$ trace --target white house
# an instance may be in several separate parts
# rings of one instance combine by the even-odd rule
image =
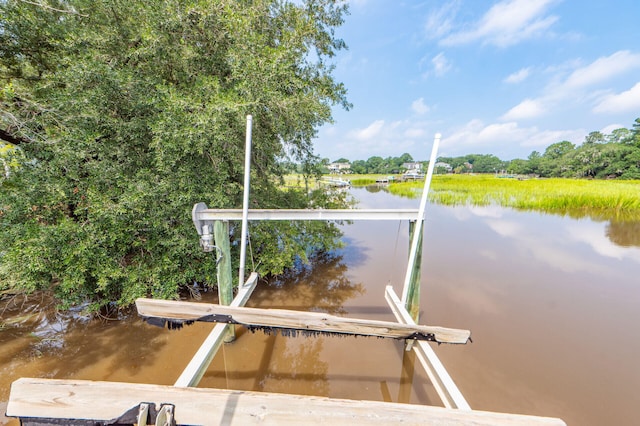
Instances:
[[[331,163],[327,166],[331,174],[332,173],[336,173],[338,174],[348,172],[350,169],[350,164],[348,163]]]
[[[412,171],[421,172],[422,168],[422,163],[420,162],[406,162],[402,164],[402,167],[406,169],[408,171]]]

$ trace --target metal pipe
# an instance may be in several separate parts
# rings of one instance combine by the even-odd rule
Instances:
[[[242,286],[244,282],[244,275],[245,269],[247,237],[248,217],[249,199],[250,177],[251,142],[252,140],[252,115],[247,115],[246,131],[245,154],[244,180],[243,199],[243,203],[241,235],[240,260],[238,285]]]
[[[437,133],[435,136],[428,168],[427,174],[425,178],[425,182],[417,219],[411,244],[410,254],[406,273],[404,283],[401,302],[406,305],[412,273],[412,268],[415,262],[418,243],[420,240],[419,236],[422,232],[423,223],[428,194],[436,160],[441,134]]]

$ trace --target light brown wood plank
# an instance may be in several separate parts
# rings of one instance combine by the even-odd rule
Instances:
[[[29,417],[107,421],[118,417],[127,410],[141,402],[170,403],[175,405],[175,417],[177,424],[205,425],[314,425],[323,424],[356,426],[361,425],[454,425],[565,425],[560,419],[475,411],[466,411],[427,406],[367,401],[361,401],[214,389],[182,388],[145,384],[21,378],[13,383],[7,413],[11,417]]]
[[[230,315],[234,321],[241,324],[265,327],[275,327],[287,329],[360,335],[404,339],[418,333],[422,336],[430,336],[435,342],[465,344],[469,339],[471,332],[467,330],[453,329],[435,326],[409,325],[392,322],[339,317],[321,313],[285,310],[222,306],[213,304],[162,300],[140,298],[135,301],[139,315],[145,317],[187,321],[205,320],[206,316],[217,315]],[[428,340],[419,337],[420,340]]]

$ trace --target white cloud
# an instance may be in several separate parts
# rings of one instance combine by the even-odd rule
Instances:
[[[534,127],[532,133],[524,140],[519,144],[523,147],[545,147],[554,143],[566,140],[578,144],[583,141],[588,132],[583,129],[553,130],[545,130],[541,131]]]
[[[412,139],[420,138],[425,137],[426,133],[424,129],[416,128],[409,128],[403,133],[405,137]]]
[[[374,155],[383,156],[397,156],[403,152],[422,152],[415,158],[428,158],[426,147],[431,147],[430,129],[430,122],[413,119],[397,120],[391,122],[379,119],[372,122],[364,128],[357,128],[347,132],[345,137],[336,142],[330,155],[323,155],[333,157],[344,157],[352,160],[359,159],[366,159]]]
[[[505,113],[500,119],[508,121],[529,119],[539,117],[544,114],[549,114],[560,109],[564,111],[574,108],[592,107],[592,113],[618,113],[636,110],[640,109],[640,82],[629,90],[618,94],[613,94],[611,89],[603,87],[603,83],[636,69],[640,69],[640,54],[627,51],[618,51],[608,56],[603,56],[586,65],[582,65],[579,61],[573,61],[567,62],[558,67],[549,68],[548,72],[552,73],[550,83],[543,89],[538,97],[525,99]]]
[[[460,0],[450,1],[444,3],[443,6],[435,10],[428,16],[424,25],[425,36],[430,39],[435,39],[440,38],[448,34],[452,30],[455,17],[460,7]]]
[[[530,73],[531,69],[529,68],[523,68],[505,78],[504,82],[511,84],[515,84],[520,83],[526,79],[527,79]]]
[[[640,82],[638,82],[629,90],[616,94],[610,94],[606,96],[593,108],[593,112],[600,113],[618,113],[637,110],[640,110]]]
[[[505,47],[516,44],[524,40],[541,36],[547,34],[550,28],[557,20],[557,16],[545,16],[548,8],[556,0],[506,0],[496,4],[489,9],[478,22],[472,25],[470,29],[451,33],[441,40],[442,44],[449,45],[459,45],[481,40],[486,44],[493,44],[501,47]]]
[[[577,69],[570,75],[564,83],[564,86],[569,88],[590,86],[607,80],[613,77],[627,72],[640,67],[640,54],[634,53],[627,51],[618,51],[609,56],[599,58],[587,66]]]
[[[481,120],[475,119],[460,128],[453,131],[450,135],[443,138],[442,143],[443,148],[450,149],[454,147],[461,152],[467,153],[471,149],[476,151],[484,150],[502,158],[502,152],[510,152],[519,147],[533,148],[544,147],[556,142],[567,140],[577,143],[583,140],[587,132],[582,129],[558,130],[540,130],[536,126],[528,127],[520,127],[517,122],[496,123],[485,125]]]
[[[449,61],[445,56],[443,52],[441,52],[431,60],[433,67],[434,74],[439,77],[447,73],[452,67],[451,63]]]
[[[416,114],[421,115],[426,114],[430,110],[429,106],[424,103],[424,98],[420,98],[412,102],[411,107],[411,108]]]
[[[621,124],[613,123],[615,124],[611,124],[601,129],[600,132],[605,135],[607,135],[611,134],[614,130],[624,128],[626,128],[627,127]]]
[[[357,129],[350,132],[350,136],[357,140],[362,141],[368,141],[374,138],[379,135],[385,123],[385,120],[376,120],[370,124],[370,125],[363,129]]]
[[[540,100],[525,99],[524,101],[512,108],[500,118],[504,120],[517,120],[533,118],[542,115],[545,111]]]

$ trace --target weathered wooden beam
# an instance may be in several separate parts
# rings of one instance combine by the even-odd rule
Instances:
[[[422,233],[417,236],[419,239],[417,244],[416,253],[413,259],[413,265],[409,264],[408,267],[411,271],[408,291],[405,306],[415,323],[419,322],[421,280],[422,250],[422,245],[423,235]],[[409,224],[409,240],[413,241],[416,225],[416,221],[411,221]],[[420,229],[424,229],[423,225]]]
[[[270,328],[288,330],[295,330],[305,333],[332,333],[350,335],[363,335],[389,338],[404,339],[429,340],[441,343],[451,343],[464,344],[470,339],[470,331],[433,326],[414,325],[408,325],[391,322],[340,317],[322,313],[272,309],[231,307],[212,304],[139,298],[136,302],[138,312],[142,317],[161,320],[226,322],[245,325],[251,328]]]
[[[220,425],[314,425],[323,424],[356,426],[361,425],[390,425],[395,424],[418,425],[472,424],[477,426],[496,425],[565,425],[560,419],[478,411],[464,411],[421,405],[335,399],[316,397],[216,389],[184,388],[145,384],[23,378],[13,382],[7,409],[7,416],[30,420],[44,419],[49,424],[62,424],[61,420],[70,419],[63,424],[80,424],[83,419],[106,423],[116,419],[142,402],[154,403],[158,408],[162,402],[174,405],[174,417],[177,424]]]
[[[227,324],[217,324],[207,337],[175,383],[174,386],[179,387],[188,387],[197,386],[199,382],[205,373],[227,334]],[[254,272],[250,276],[244,285],[239,288],[236,296],[229,306],[244,306],[255,288],[258,280],[258,274]]]
[[[418,209],[248,209],[248,220],[364,220],[415,220],[418,213]],[[193,216],[194,221],[233,220],[242,220],[242,209],[208,209],[204,208],[196,210]]]
[[[416,352],[417,356],[446,408],[450,408],[464,410],[472,410],[453,380],[431,347],[428,342],[414,342],[413,348]],[[405,308],[402,302],[395,293],[391,286],[386,286],[385,297],[394,314],[399,322],[405,324],[415,324],[409,313]]]
[[[214,239],[217,249],[216,267],[219,302],[222,305],[230,305],[233,298],[233,285],[230,248],[229,233],[229,221],[215,221],[213,226],[214,230]],[[235,327],[230,324],[227,328],[228,333],[224,340],[227,344],[235,339]]]

